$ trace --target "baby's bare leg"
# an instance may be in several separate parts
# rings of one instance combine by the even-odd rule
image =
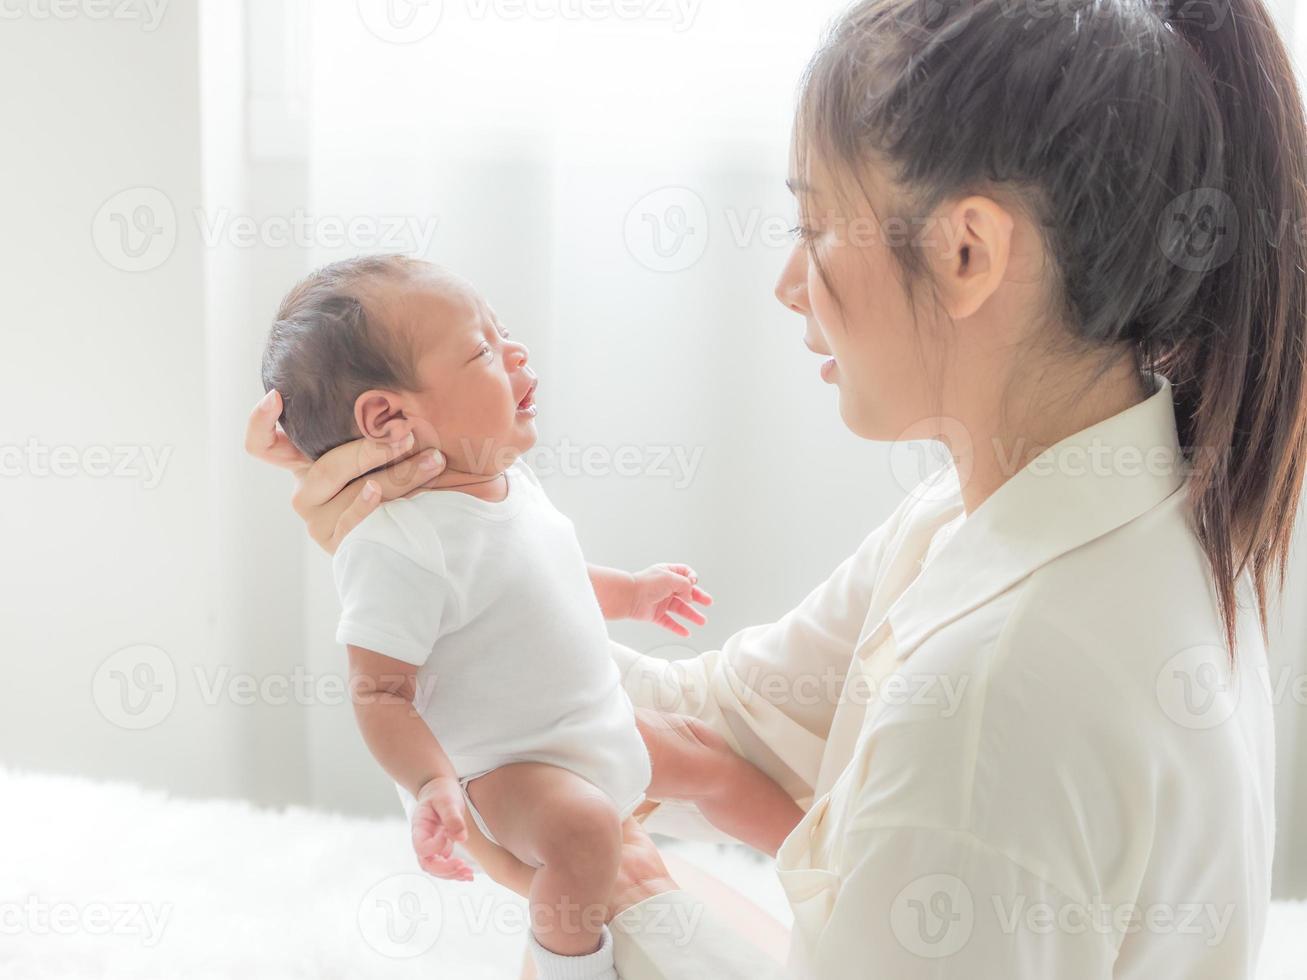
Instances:
[[[772,856],[802,817],[804,813],[781,787],[754,765],[735,753],[721,736],[694,717],[636,709],[637,725],[650,753],[653,778],[647,793],[652,799],[675,799],[693,802],[714,827]]]
[[[468,794],[497,840],[523,862],[540,865],[531,880],[529,894],[534,935],[543,947],[561,955],[585,955],[598,949],[610,897],[621,861],[621,830],[616,807],[602,791],[570,771],[539,763],[515,763],[495,770],[467,783]]]

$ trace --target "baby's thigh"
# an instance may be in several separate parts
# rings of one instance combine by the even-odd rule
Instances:
[[[513,763],[496,769],[466,783],[468,795],[495,838],[521,861],[537,866],[582,860],[616,860],[620,858],[621,830],[618,809],[604,792],[572,771],[541,763]]]

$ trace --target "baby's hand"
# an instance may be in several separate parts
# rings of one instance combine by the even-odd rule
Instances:
[[[684,564],[657,564],[633,575],[633,586],[630,618],[655,623],[682,637],[689,637],[689,631],[682,623],[672,618],[673,614],[697,625],[703,625],[707,620],[690,602],[706,605],[713,603],[711,596],[697,587],[697,574]]]
[[[474,878],[471,868],[463,861],[452,856],[453,843],[467,840],[466,813],[460,785],[455,777],[443,776],[431,780],[421,788],[411,823],[412,842],[421,867],[437,877],[455,880],[470,881]]]

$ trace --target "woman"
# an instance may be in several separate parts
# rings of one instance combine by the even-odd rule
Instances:
[[[1292,224],[1306,214],[1303,110],[1288,58],[1262,0],[1167,5],[1137,0],[1006,1],[864,0],[842,18],[807,70],[796,117],[792,182],[804,225],[775,292],[800,317],[849,429],[868,440],[937,439],[955,463],[925,483],[793,612],[674,667],[616,647],[633,700],[699,717],[788,789],[807,811],[776,862],[796,919],[787,975],[820,978],[1252,978],[1265,920],[1273,843],[1273,747],[1263,630],[1268,600],[1282,581],[1307,446],[1305,249]],[[776,967],[672,881],[645,835],[633,831],[610,923],[618,970],[625,979],[774,976]],[[375,506],[431,476],[401,466],[358,480],[396,451],[358,443],[307,467],[276,430],[276,398],[251,416],[250,452],[297,472],[296,508],[328,551]],[[607,943],[590,956],[542,963],[542,976],[604,976],[614,956]],[[644,827],[671,827],[676,804],[663,802]]]

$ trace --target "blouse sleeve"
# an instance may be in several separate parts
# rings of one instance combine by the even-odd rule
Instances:
[[[678,890],[651,897],[623,911],[611,923],[615,965],[620,980],[782,980],[783,968],[752,944],[704,903],[685,891]]]
[[[868,613],[880,561],[894,518],[884,524],[794,609],[774,623],[744,629],[731,636],[721,648],[686,660],[670,661],[641,654],[615,643],[613,651],[628,695],[636,706],[691,715],[707,723],[725,737],[735,751],[754,763],[800,802],[810,799],[846,672]],[[647,819],[646,829],[681,836],[714,836],[709,825],[684,808],[663,804]]]
[[[928,827],[873,828],[850,833],[843,844],[859,857],[840,882],[828,920],[803,957],[815,976],[828,980],[858,980],[870,976],[893,977],[897,980],[972,980],[979,976],[1002,976],[1008,980],[1046,980],[1051,977],[1111,978],[1115,951],[1104,926],[1035,871],[966,832]]]

